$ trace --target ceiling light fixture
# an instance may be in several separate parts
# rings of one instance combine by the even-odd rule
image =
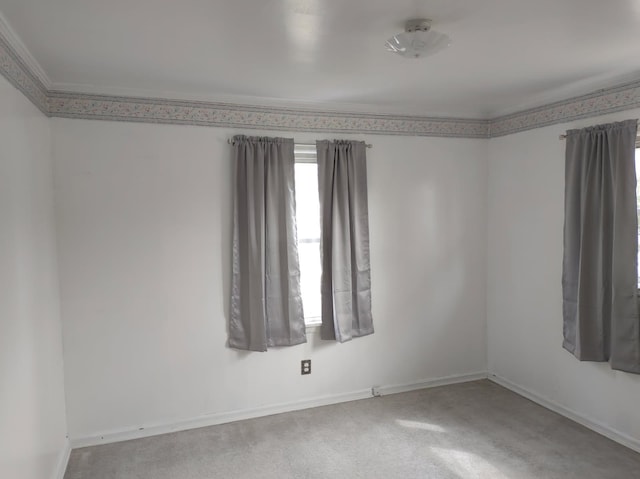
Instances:
[[[397,34],[387,40],[386,45],[387,50],[407,58],[418,58],[434,54],[448,47],[451,43],[450,38],[445,34],[431,30],[431,20],[427,19],[414,19],[406,22],[405,27],[405,32]]]

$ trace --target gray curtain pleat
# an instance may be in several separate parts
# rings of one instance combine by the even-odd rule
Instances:
[[[317,141],[317,152],[321,225],[322,276],[321,284],[322,310],[321,338],[342,342],[374,332],[371,308],[370,262],[369,241],[366,154],[366,147],[363,142],[349,141]]]
[[[627,121],[567,132],[566,147],[564,251],[562,284],[563,290],[564,347],[582,361],[609,361],[613,369],[636,373],[640,373],[640,323],[637,298],[637,253],[638,241],[636,199],[635,149],[637,120]]]
[[[292,139],[236,136],[233,141],[233,151],[235,166],[234,218],[231,312],[229,326],[229,346],[239,349],[263,351],[272,346],[288,346],[306,342],[306,336],[300,288],[300,275],[296,235],[294,183],[294,144]]]

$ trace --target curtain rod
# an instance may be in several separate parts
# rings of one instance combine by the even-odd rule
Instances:
[[[562,134],[560,135],[559,136],[559,140],[563,140],[567,138],[567,135],[566,134]],[[639,132],[636,137],[638,139],[640,139],[640,132]]]
[[[302,146],[315,146],[315,142],[311,141],[307,141],[309,142],[294,142],[295,145]],[[371,148],[374,146],[371,144],[365,143],[366,148]],[[228,139],[227,142],[229,144],[233,144],[233,139]]]

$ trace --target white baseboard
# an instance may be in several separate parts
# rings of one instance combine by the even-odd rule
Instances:
[[[298,410],[362,399],[371,398],[371,391],[368,389],[341,394],[324,396],[310,399],[277,404],[273,405],[213,414],[166,423],[148,425],[134,429],[126,429],[105,432],[97,435],[74,438],[70,439],[73,448],[85,447],[146,437],[226,423]]]
[[[588,428],[612,440],[637,452],[640,452],[640,440],[639,440],[599,422],[588,418],[572,410],[561,405],[556,402],[543,397],[502,377],[489,373],[488,379],[510,390],[515,393]]]
[[[431,379],[418,382],[403,384],[399,385],[381,386],[377,388],[381,396],[406,392],[440,386],[448,385],[479,380],[487,378],[487,372],[479,372],[475,373],[447,376],[447,377]]]
[[[66,471],[70,456],[71,450],[71,445],[69,439],[65,439],[64,447],[60,454],[56,470],[53,475],[53,479],[63,479]]]
[[[85,447],[147,437],[168,433],[227,423],[242,420],[328,405],[356,400],[372,398],[372,389],[364,389],[346,393],[331,395],[255,408],[212,414],[166,423],[153,424],[138,428],[109,431],[90,436],[71,438],[71,447],[76,448]],[[381,395],[392,394],[420,389],[483,379],[487,377],[487,372],[476,373],[438,378],[400,385],[384,386],[378,388]]]

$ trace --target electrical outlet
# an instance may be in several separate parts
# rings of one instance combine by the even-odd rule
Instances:
[[[311,374],[311,359],[301,360],[301,373],[302,375],[306,375]]]

